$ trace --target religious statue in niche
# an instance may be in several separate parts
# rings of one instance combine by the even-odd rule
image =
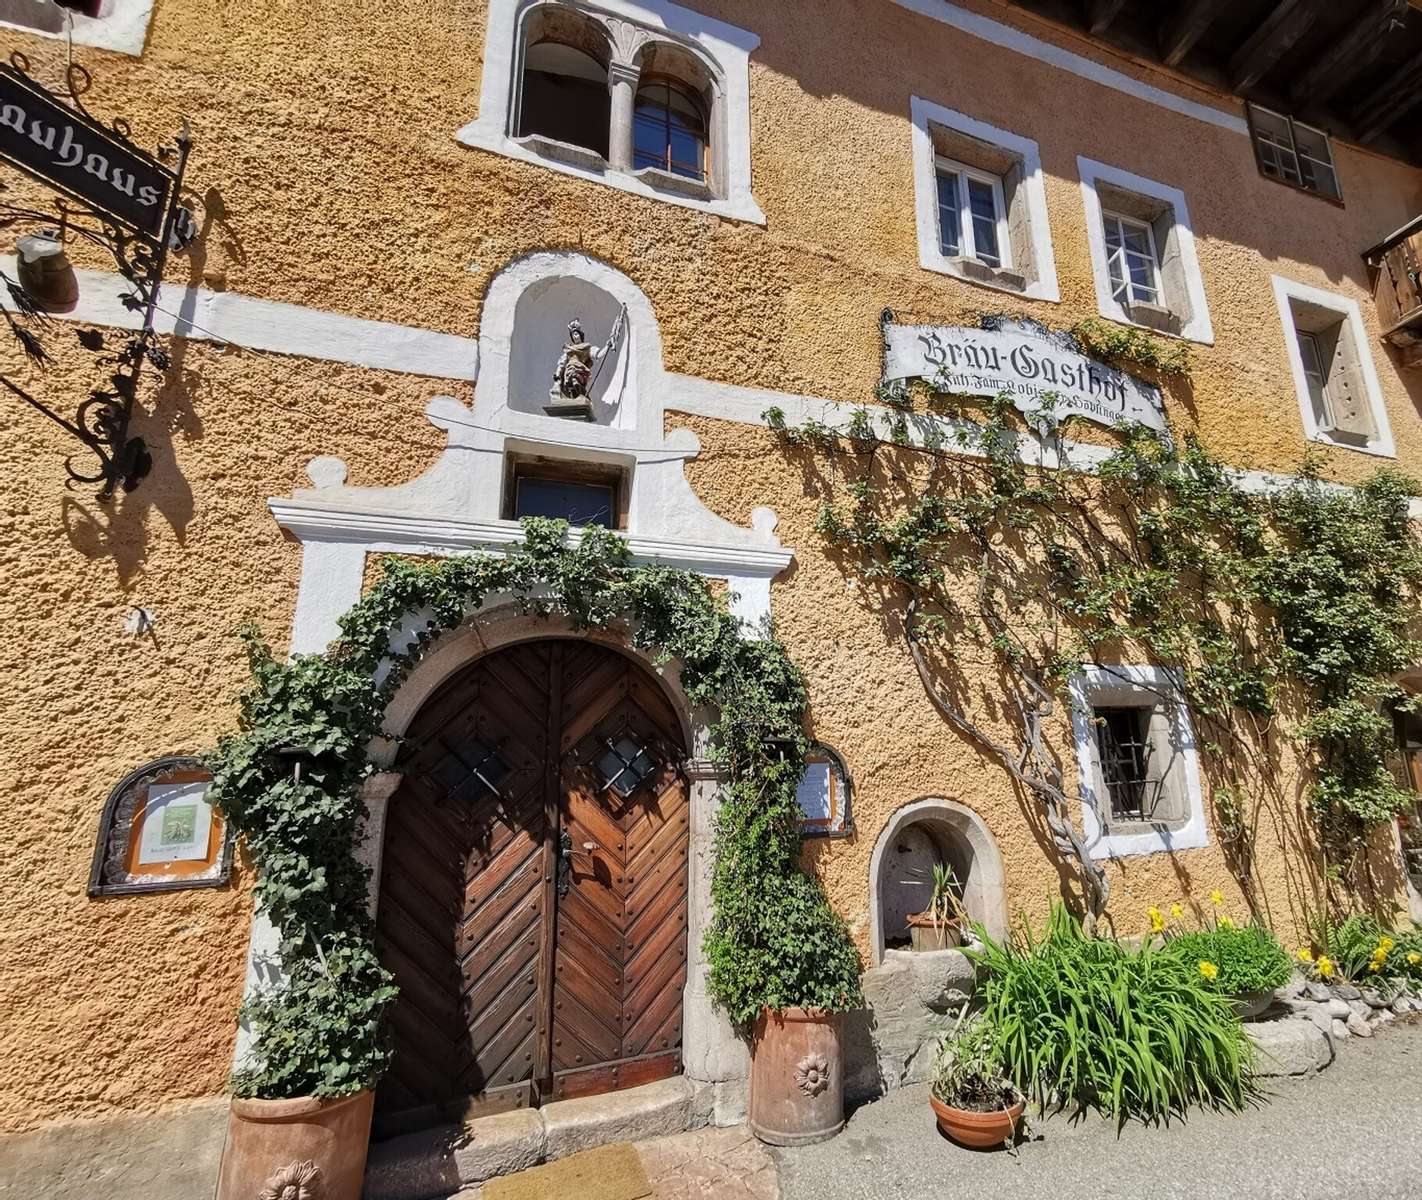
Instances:
[[[549,403],[543,410],[551,416],[590,422],[594,419],[590,393],[607,358],[615,351],[621,340],[625,322],[626,310],[624,306],[615,322],[605,346],[597,347],[588,342],[580,321],[575,319],[568,325],[568,336],[554,371]]]

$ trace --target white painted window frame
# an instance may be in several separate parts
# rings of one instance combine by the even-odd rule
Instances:
[[[97,18],[70,12],[66,13],[72,22],[74,43],[122,53],[137,57],[142,55],[155,0],[110,0],[107,11]],[[0,19],[0,27],[17,30],[43,37],[64,40],[67,35],[62,25],[58,30],[51,31],[21,22]],[[42,0],[34,0],[34,7],[38,10],[46,6]]]
[[[1082,830],[1091,857],[1105,859],[1202,848],[1209,844],[1197,745],[1179,671],[1173,669],[1132,665],[1106,666],[1087,665],[1070,683],[1073,735],[1077,758]],[[1092,715],[1093,697],[1126,687],[1142,689],[1156,694],[1158,706],[1166,709],[1179,747],[1190,816],[1178,829],[1149,828],[1125,833],[1106,833],[1098,815],[1110,800],[1097,792],[1099,750]]]
[[[961,256],[982,260],[978,253],[967,185],[969,179],[991,188],[994,207],[994,224],[996,229],[998,266],[1004,269],[1012,269],[1013,262],[1002,177],[943,156],[937,156],[935,160],[935,176],[940,179],[947,174],[953,176],[958,202],[958,235]],[[942,248],[942,211],[939,207],[940,252]]]
[[[1099,312],[1103,317],[1123,324],[1149,328],[1132,319],[1125,306],[1114,298],[1105,239],[1104,208],[1097,188],[1102,184],[1161,202],[1169,207],[1178,240],[1181,263],[1190,309],[1189,320],[1183,324],[1178,337],[1206,345],[1214,345],[1214,333],[1198,258],[1189,209],[1183,191],[1102,162],[1079,156],[1077,160],[1086,214],[1087,233]],[[1159,280],[1160,248],[1156,246],[1157,277],[1163,289],[1163,280]]]
[[[920,267],[980,286],[1044,301],[1060,302],[1060,292],[1052,244],[1039,147],[1035,141],[998,128],[915,95],[910,102],[917,231]],[[965,279],[950,257],[942,253],[938,220],[937,163],[939,158],[932,142],[932,127],[936,125],[994,145],[1021,160],[1033,259],[1036,278],[1021,290],[974,279]]]
[[[1271,277],[1277,307],[1284,332],[1285,349],[1299,407],[1306,439],[1326,445],[1387,458],[1396,458],[1396,449],[1366,326],[1358,303],[1350,298],[1276,275]],[[1346,322],[1360,363],[1376,435],[1364,445],[1332,438],[1319,424],[1297,338],[1297,331],[1291,300],[1333,312]]]
[[[1103,226],[1110,222],[1117,222],[1121,236],[1122,285],[1130,302],[1161,304],[1163,296],[1160,259],[1153,228],[1149,223],[1109,210],[1103,210]],[[1125,234],[1128,229],[1144,232],[1148,249],[1151,281],[1148,287],[1155,298],[1145,299],[1136,296],[1137,287],[1130,270],[1130,255],[1125,246]],[[1108,238],[1107,253],[1107,264],[1109,277],[1112,254]],[[1115,280],[1111,279],[1114,300],[1116,286]]]
[[[723,88],[725,150],[723,196],[703,198],[657,188],[634,173],[592,168],[543,156],[509,135],[510,120],[521,81],[516,76],[520,57],[518,44],[526,11],[544,0],[489,0],[478,118],[456,131],[455,138],[463,144],[636,195],[737,220],[764,225],[765,216],[752,195],[749,57],[761,41],[757,35],[666,0],[601,0],[595,5],[580,5],[695,44],[716,65]]]

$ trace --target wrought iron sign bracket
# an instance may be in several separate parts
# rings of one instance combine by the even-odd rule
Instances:
[[[168,253],[183,251],[197,233],[193,217],[179,200],[192,141],[186,119],[173,141],[150,154],[134,142],[127,122],[118,118],[107,125],[89,113],[81,98],[92,87],[89,71],[71,60],[65,71],[65,94],[57,95],[30,78],[27,57],[16,51],[0,69],[0,159],[58,193],[51,211],[0,200],[0,228],[37,228],[56,238],[61,246],[83,240],[108,252],[132,290],[121,298],[125,306],[141,316],[140,328],[115,349],[107,349],[99,331],[80,331],[79,340],[108,370],[106,381],[91,391],[70,420],[2,374],[0,385],[75,436],[98,462],[77,466],[72,455],[64,460],[71,484],[101,484],[97,499],[109,501],[118,488],[130,492],[151,469],[152,459],[142,438],[129,434],[143,363],[162,371],[170,367],[170,357],[160,344],[153,325]],[[40,367],[50,358],[27,322],[46,323],[45,312],[19,281],[0,273],[10,299],[2,314],[27,355]]]

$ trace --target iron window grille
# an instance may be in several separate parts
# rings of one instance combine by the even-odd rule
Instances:
[[[656,764],[643,747],[629,736],[624,735],[615,742],[610,738],[606,739],[607,751],[597,760],[596,768],[602,780],[603,787],[610,789],[624,799],[631,795],[654,771]]]
[[[1103,783],[1109,800],[1111,816],[1118,820],[1147,820],[1154,809],[1160,782],[1152,778],[1152,748],[1149,736],[1151,708],[1131,706],[1127,707],[1098,707],[1094,711]]]
[[[489,795],[499,795],[500,786],[511,770],[496,749],[475,737],[453,748],[434,770],[433,775],[446,790],[446,799],[451,802],[479,800]]]

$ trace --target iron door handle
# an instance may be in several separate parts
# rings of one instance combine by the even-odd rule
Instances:
[[[566,829],[560,832],[559,851],[559,860],[557,876],[557,893],[560,898],[566,896],[572,882],[572,868],[573,846],[571,835]]]

